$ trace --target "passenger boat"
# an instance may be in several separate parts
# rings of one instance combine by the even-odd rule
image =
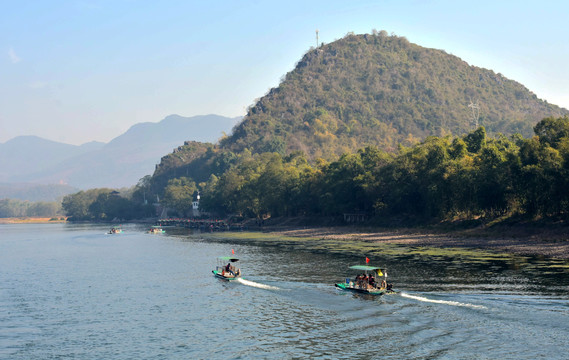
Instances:
[[[355,265],[350,267],[350,269],[361,271],[364,273],[358,275],[353,279],[347,277],[345,282],[335,284],[336,287],[342,290],[374,295],[382,295],[391,293],[395,293],[392,289],[392,284],[387,284],[387,271],[378,267],[366,265]]]
[[[112,227],[109,232],[108,234],[116,234],[123,233],[123,232],[122,228],[118,227]]]
[[[233,263],[237,262],[239,259],[232,257],[227,256],[217,257],[217,264],[216,269],[211,271],[215,277],[223,279],[228,281],[237,279],[241,277],[241,273],[240,269],[234,266]]]
[[[148,233],[155,234],[161,234],[166,232],[159,226],[152,226],[148,231]]]

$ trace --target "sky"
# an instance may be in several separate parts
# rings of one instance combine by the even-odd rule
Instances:
[[[157,122],[171,114],[186,116],[216,114],[229,117],[244,116],[248,107],[274,87],[316,43],[316,29],[321,43],[330,43],[343,37],[350,32],[361,34],[385,30],[424,47],[440,49],[457,56],[472,65],[489,69],[521,83],[540,98],[569,109],[569,2],[546,0],[537,1],[377,0],[252,1],[242,0],[195,1],[81,0],[58,1],[0,0],[0,144],[21,135],[33,135],[55,141],[77,145],[93,141],[107,142],[128,130],[132,125],[143,122]]]

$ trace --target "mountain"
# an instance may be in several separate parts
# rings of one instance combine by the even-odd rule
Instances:
[[[83,151],[84,152],[95,151],[100,149],[104,147],[105,145],[105,143],[96,141],[93,141],[80,145],[80,147]]]
[[[7,198],[12,199],[25,200],[35,202],[42,201],[47,202],[60,201],[66,195],[74,193],[79,191],[79,189],[66,185],[54,184],[45,185],[24,183],[0,183],[0,199],[5,199]]]
[[[6,182],[15,177],[21,177],[28,174],[49,169],[57,164],[69,159],[101,148],[104,144],[95,142],[79,146],[60,143],[48,140],[35,136],[19,136],[8,141],[0,145],[0,182]]]
[[[143,177],[152,173],[156,165],[164,154],[170,152],[188,140],[195,140],[205,142],[215,142],[226,133],[230,132],[232,128],[240,119],[213,115],[186,117],[171,115],[157,123],[143,123],[134,125],[126,132],[106,144],[94,142],[76,146],[57,143],[35,137],[16,138],[0,146],[0,164],[4,164],[1,181],[15,183],[64,184],[83,189],[99,187],[120,188],[134,185]]]
[[[253,106],[231,136],[222,140],[221,147],[237,153],[247,148],[255,152],[270,152],[290,153],[299,149],[312,158],[332,158],[344,152],[352,152],[370,143],[386,150],[395,150],[399,144],[411,145],[431,135],[439,136],[448,134],[459,135],[472,131],[478,124],[484,126],[490,135],[520,133],[525,136],[531,136],[533,126],[548,115],[558,117],[569,113],[569,111],[541,100],[524,86],[490,70],[479,68],[441,50],[425,48],[407,41],[404,37],[388,36],[385,31],[372,34],[347,36],[330,44],[323,45],[306,53],[293,70],[287,74],[279,86],[272,89]]]
[[[230,118],[209,114],[211,115],[196,116],[188,118],[177,115],[172,115],[168,116],[158,123],[141,123],[134,125],[125,133],[119,136],[108,143],[107,148],[122,148],[130,146],[134,143],[155,144],[168,144],[175,143],[175,146],[180,145],[187,140],[215,143],[225,133],[230,133],[232,129],[242,117]]]

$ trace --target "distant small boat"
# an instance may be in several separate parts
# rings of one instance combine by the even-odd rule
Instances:
[[[230,281],[237,279],[241,277],[241,270],[235,266],[231,264],[240,260],[233,257],[223,256],[217,258],[217,264],[216,269],[211,271],[215,277]]]
[[[155,234],[161,234],[166,232],[159,226],[152,226],[148,231],[148,233]]]
[[[373,295],[381,295],[393,293],[392,284],[387,284],[387,270],[379,267],[364,265],[355,265],[350,267],[350,269],[363,271],[363,274],[357,275],[354,279],[346,278],[346,282],[334,284],[336,287],[342,290],[350,291]]]
[[[109,232],[108,234],[118,234],[123,233],[123,232],[122,228],[118,227],[112,227]]]

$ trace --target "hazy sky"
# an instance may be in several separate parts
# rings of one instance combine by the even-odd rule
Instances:
[[[523,84],[539,97],[569,109],[569,6],[567,1],[516,1],[398,0],[248,1],[244,0],[192,1],[83,0],[71,1],[0,0],[0,144],[19,135],[33,135],[70,144],[80,144],[94,140],[107,142],[138,122],[157,122],[170,114],[189,116],[212,113],[232,117],[244,115],[247,108],[274,86],[316,42],[314,30],[319,29],[320,42],[329,43],[349,33],[371,33],[372,29],[392,32],[422,46],[442,49],[461,58],[472,65],[491,69]]]

